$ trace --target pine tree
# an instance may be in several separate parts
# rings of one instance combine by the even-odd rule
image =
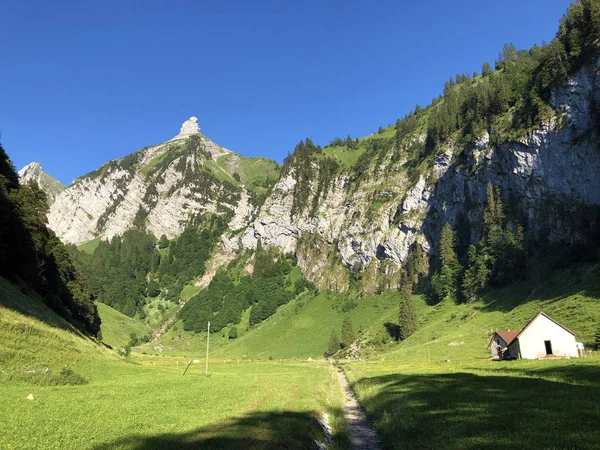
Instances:
[[[169,241],[166,235],[164,233],[160,238],[158,244],[159,249],[164,249],[168,247],[169,247]]]
[[[412,297],[408,291],[403,289],[401,292],[399,311],[399,317],[400,339],[403,340],[413,334],[417,327],[417,321],[412,300]]]
[[[439,255],[440,268],[432,278],[432,287],[435,295],[439,302],[445,298],[456,294],[458,283],[458,277],[461,269],[456,252],[457,243],[456,234],[448,223],[442,229],[440,237]]]
[[[494,190],[490,182],[487,187],[487,200],[484,212],[484,223],[485,231],[489,233],[491,230],[501,228],[503,225],[505,216],[504,215],[502,202],[499,189]]]
[[[328,354],[331,355],[335,354],[337,352],[341,349],[341,343],[339,335],[337,331],[338,330],[332,329],[329,342],[328,350]]]
[[[485,61],[482,66],[482,77],[485,77],[491,74],[492,72],[492,70],[490,64],[486,61]]]
[[[474,245],[470,245],[468,253],[468,267],[464,274],[461,289],[462,294],[468,303],[473,302],[480,291],[484,290],[488,283],[491,271],[489,267],[489,258],[487,254],[483,252],[479,253]]]
[[[355,336],[351,319],[349,316],[346,316],[344,320],[342,325],[341,336],[341,340],[343,348],[347,348],[355,341]]]

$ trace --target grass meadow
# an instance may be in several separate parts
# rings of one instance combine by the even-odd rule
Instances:
[[[193,364],[184,376],[185,362],[164,359],[159,361],[95,361],[78,371],[88,379],[88,384],[72,386],[33,386],[19,383],[3,384],[0,388],[0,448],[23,449],[40,448],[112,449],[217,448],[221,449],[264,448],[310,448],[313,438],[323,440],[323,432],[315,420],[326,410],[335,417],[340,417],[341,405],[336,378],[328,364],[287,364],[265,363],[211,364],[208,378],[204,374],[204,364]],[[33,394],[35,400],[27,400],[28,394]]]
[[[193,364],[183,376],[189,357],[172,357],[132,354],[130,358],[119,357],[117,353],[79,334],[49,310],[35,297],[26,296],[15,286],[0,278],[0,449],[78,449],[217,448],[221,449],[254,448],[311,448],[313,439],[324,439],[324,433],[315,419],[327,412],[337,433],[333,448],[345,448],[345,431],[342,416],[342,398],[335,370],[327,362],[297,363],[239,362],[226,364],[212,360],[208,378],[202,361]]]
[[[407,361],[381,361],[368,364],[348,364],[344,368],[352,387],[387,449],[478,449],[567,448],[588,449],[599,448],[600,437],[600,358],[596,356],[584,359],[541,361],[514,361],[508,362],[474,361],[467,363],[419,363]]]
[[[312,439],[324,437],[316,418],[328,413],[336,437],[330,448],[348,448],[347,430],[342,413],[342,397],[333,367],[326,361],[316,359],[326,350],[331,329],[339,330],[344,317],[350,316],[364,348],[361,360],[343,360],[343,368],[386,449],[599,448],[600,437],[600,357],[596,354],[584,359],[490,362],[487,344],[494,329],[520,329],[541,309],[575,332],[578,340],[591,347],[600,321],[600,265],[583,264],[539,274],[539,278],[496,289],[473,304],[457,304],[449,299],[432,306],[424,295],[413,296],[419,326],[415,334],[399,344],[385,334],[383,323],[397,320],[398,294],[394,291],[352,302],[342,295],[323,292],[293,300],[260,325],[247,329],[247,312],[238,326],[241,335],[232,341],[220,333],[211,334],[210,377],[204,377],[205,335],[183,331],[177,322],[161,337],[162,353],[152,351],[157,342],[134,348],[128,359],[80,335],[50,311],[34,295],[0,279],[0,448],[133,449],[162,448],[312,448]],[[143,326],[140,321],[125,322],[119,313],[100,307],[105,338],[114,343],[129,337],[125,326]],[[183,376],[189,359],[199,359]]]

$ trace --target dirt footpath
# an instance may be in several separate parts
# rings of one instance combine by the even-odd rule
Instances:
[[[352,391],[345,375],[341,369],[338,369],[338,374],[345,398],[344,405],[344,413],[348,426],[348,430],[353,449],[358,450],[382,450],[378,438],[368,422],[364,413]]]

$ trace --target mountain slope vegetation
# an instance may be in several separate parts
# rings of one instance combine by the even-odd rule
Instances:
[[[32,182],[21,185],[17,173],[4,150],[0,145],[0,276],[21,284],[41,295],[47,305],[83,332],[96,336],[100,330],[100,322],[87,281],[76,269],[65,246],[47,226],[46,216],[48,209],[46,196],[39,188],[37,184]]]

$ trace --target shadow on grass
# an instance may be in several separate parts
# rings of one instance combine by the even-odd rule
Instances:
[[[381,437],[385,447],[391,449],[477,449],[492,448],[511,449],[534,448],[598,448],[600,440],[600,387],[575,385],[539,379],[514,376],[479,375],[470,373],[404,375],[396,374],[361,379],[353,385]]]
[[[0,279],[0,306],[5,307],[21,314],[43,322],[50,326],[64,330],[80,336],[84,335],[66,320],[48,307],[33,289],[26,287],[20,287],[5,279]]]
[[[526,376],[542,378],[552,381],[560,380],[560,382],[585,386],[594,386],[600,389],[600,368],[598,364],[600,361],[596,359],[589,361],[579,359],[578,361],[568,365],[555,365],[551,362],[546,362],[548,367],[530,367],[512,366],[513,361],[501,361],[497,362],[496,367],[484,370],[491,375],[505,375],[510,377],[521,376]],[[481,368],[474,367],[471,369],[482,372]]]
[[[133,434],[92,448],[96,450],[105,450],[120,448],[135,450],[150,449],[284,449],[310,449],[314,448],[311,436],[319,436],[322,431],[313,417],[313,413],[305,412],[256,412],[233,420],[199,428],[195,430],[184,433],[161,434],[152,436],[142,436]]]

